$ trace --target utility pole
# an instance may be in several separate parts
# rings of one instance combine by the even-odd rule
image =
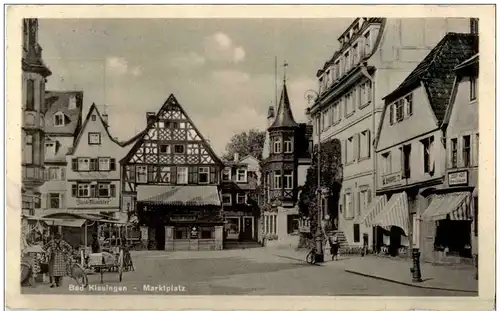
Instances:
[[[317,217],[316,240],[316,247],[317,251],[316,256],[316,262],[324,262],[323,243],[323,232],[321,227],[322,221],[322,216],[321,193],[321,141],[320,143],[321,137],[321,131],[320,127],[321,123],[321,114],[318,114],[318,118],[317,135],[318,139],[317,158],[317,178],[318,176],[317,185]]]

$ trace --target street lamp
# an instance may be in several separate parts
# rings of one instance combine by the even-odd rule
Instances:
[[[317,224],[315,237],[316,249],[316,255],[315,262],[324,262],[323,241],[323,234],[321,226],[322,218],[321,195],[321,167],[320,163],[321,158],[320,154],[321,148],[320,149],[321,144],[320,127],[321,115],[317,119],[317,136],[318,140],[317,161],[317,188],[316,192],[317,198]],[[317,99],[319,95],[316,91],[312,90],[307,90],[304,95],[308,101],[309,105]],[[308,111],[310,111],[310,107],[308,107]]]

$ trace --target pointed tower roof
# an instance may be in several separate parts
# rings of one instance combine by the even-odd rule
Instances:
[[[281,94],[280,101],[277,113],[276,112],[276,117],[273,123],[269,129],[286,128],[295,128],[300,126],[295,122],[291,109],[289,99],[287,91],[286,82],[283,82],[283,88]]]

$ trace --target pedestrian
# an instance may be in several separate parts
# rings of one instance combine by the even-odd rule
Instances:
[[[67,274],[68,259],[72,249],[70,245],[63,239],[59,233],[55,233],[52,240],[46,245],[46,249],[49,256],[49,274],[54,282],[49,287],[61,287],[62,278]]]
[[[330,246],[331,250],[332,260],[337,260],[338,258],[338,249],[339,251],[338,237],[336,233],[334,235],[329,238]]]
[[[91,246],[92,252],[93,253],[101,253],[101,248],[99,240],[97,234],[93,234],[93,241]]]

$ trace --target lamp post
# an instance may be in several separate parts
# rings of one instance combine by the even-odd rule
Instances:
[[[321,121],[321,114],[319,114],[317,120],[317,125],[316,129],[318,142],[317,157],[317,188],[316,192],[317,198],[317,223],[315,235],[316,251],[316,255],[315,261],[319,263],[320,262],[324,262],[323,241],[323,234],[321,226],[322,220],[321,194],[321,158],[320,154],[321,150],[321,134],[320,136],[321,131],[320,127]],[[307,90],[305,93],[305,97],[308,101],[310,106],[312,101],[314,101],[320,96],[317,92],[313,90]]]
[[[413,219],[413,239],[412,258],[413,266],[410,270],[412,274],[412,282],[422,282],[422,279],[420,265],[420,252],[419,248],[420,228],[420,218],[419,214],[416,214]]]

